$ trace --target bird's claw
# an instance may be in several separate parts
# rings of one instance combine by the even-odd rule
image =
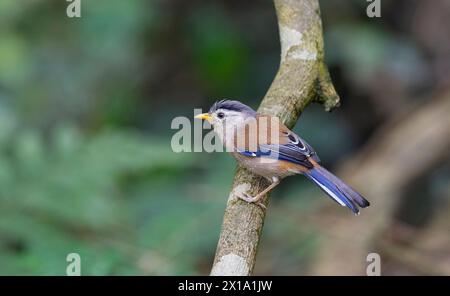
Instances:
[[[239,198],[249,203],[251,203],[255,201],[253,197],[248,194],[244,192],[245,193],[243,193],[240,195],[238,195]]]
[[[259,202],[257,202],[256,205],[260,206],[263,210],[267,210],[267,208],[263,203]]]
[[[249,194],[245,193],[241,194],[243,195],[238,195],[238,198],[247,202],[248,203],[253,203],[259,206],[263,209],[265,210],[268,208],[261,202],[259,202],[259,198],[250,196]]]

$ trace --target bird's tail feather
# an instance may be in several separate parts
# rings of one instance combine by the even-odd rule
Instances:
[[[316,166],[305,173],[306,178],[307,177],[315,183],[328,195],[334,200],[342,206],[346,206],[351,209],[354,214],[359,214],[358,206],[364,208],[370,205],[370,203],[356,191],[346,184],[336,176],[331,173],[324,168],[320,166]]]

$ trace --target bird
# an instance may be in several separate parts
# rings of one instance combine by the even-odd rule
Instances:
[[[340,205],[348,208],[357,216],[360,212],[359,208],[367,208],[370,204],[363,196],[321,165],[321,161],[316,152],[306,141],[285,126],[278,117],[261,114],[250,107],[237,100],[219,100],[214,103],[207,113],[197,114],[195,118],[208,121],[213,127],[214,131],[226,149],[237,161],[241,165],[257,175],[262,176],[270,182],[269,186],[254,196],[248,194],[244,192],[237,195],[237,197],[249,203],[255,203],[265,208],[261,201],[264,196],[279,184],[286,177],[301,174],[308,178],[333,200]]]

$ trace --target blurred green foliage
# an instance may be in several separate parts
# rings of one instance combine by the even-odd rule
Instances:
[[[249,56],[248,46],[245,45],[240,33],[238,29],[230,23],[220,10],[207,7],[210,9],[204,9],[194,12],[190,17],[188,30],[187,34],[192,51],[193,57],[193,62],[197,65],[199,73],[202,79],[207,83],[203,85],[208,91],[215,92],[225,92],[229,89],[238,88],[240,83],[239,78],[248,66]]]
[[[183,197],[181,192],[164,190],[170,181],[160,175],[162,170],[166,176],[176,176],[192,164],[193,158],[171,152],[163,141],[129,131],[112,130],[99,132],[93,138],[84,138],[73,125],[63,124],[46,136],[33,129],[22,130],[14,127],[13,117],[4,113],[0,131],[1,136],[0,211],[0,226],[2,257],[1,274],[63,274],[65,270],[65,256],[70,252],[79,252],[86,264],[83,268],[84,274],[107,274],[115,272],[139,271],[130,267],[126,255],[127,246],[141,245],[150,248],[158,248],[167,252],[177,252],[176,248],[158,245],[165,235],[171,237],[179,222],[194,214],[191,210],[210,206],[196,203],[196,207],[191,206],[192,201]],[[163,194],[168,198],[166,206],[177,202],[177,212],[164,210],[164,205],[154,201]],[[172,219],[181,214],[176,221]],[[151,268],[158,272],[157,266]],[[185,181],[180,187],[187,186]],[[125,265],[117,267],[120,262]]]

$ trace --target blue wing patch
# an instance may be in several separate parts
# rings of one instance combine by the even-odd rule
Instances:
[[[274,145],[262,144],[257,151],[238,151],[238,153],[248,157],[256,157],[254,158],[264,157],[286,161],[304,166],[308,168],[312,168],[313,166],[308,160],[306,155],[301,151],[296,146],[291,144],[281,145]]]

